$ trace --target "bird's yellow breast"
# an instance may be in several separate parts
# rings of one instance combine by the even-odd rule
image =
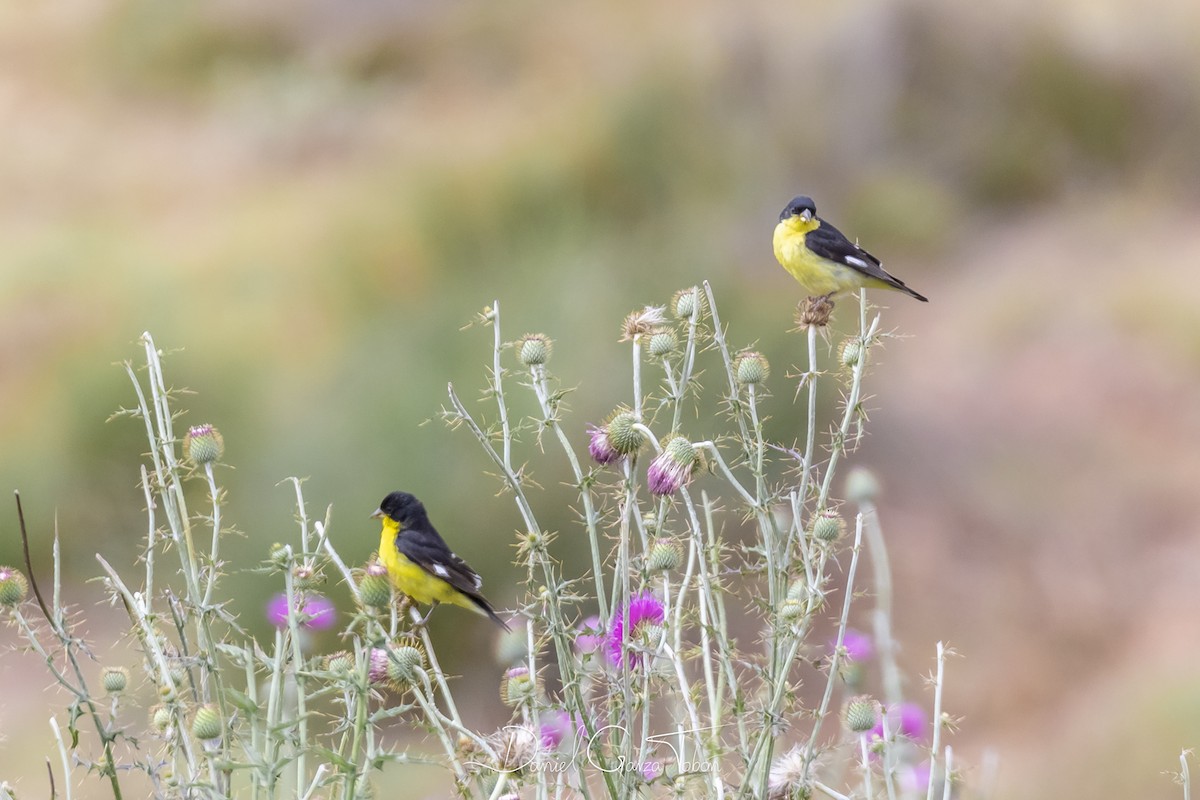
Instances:
[[[812,296],[824,295],[856,288],[864,284],[864,276],[848,266],[831,261],[817,255],[808,248],[805,240],[808,233],[820,226],[820,221],[815,218],[807,222],[796,216],[780,221],[774,230],[773,247],[777,260],[801,285]]]
[[[429,604],[434,602],[455,604],[472,610],[476,610],[471,602],[460,592],[444,580],[432,575],[420,566],[412,562],[395,547],[396,537],[400,530],[400,525],[386,516],[383,520],[379,550],[379,561],[384,565],[396,590],[410,597],[418,603]]]

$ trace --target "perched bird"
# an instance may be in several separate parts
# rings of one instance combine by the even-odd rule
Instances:
[[[378,558],[386,568],[394,587],[417,602],[436,606],[440,603],[452,603],[486,616],[507,630],[509,626],[499,618],[490,604],[479,592],[482,582],[480,576],[450,549],[429,520],[424,505],[411,494],[397,491],[387,495],[371,517],[383,520]]]
[[[927,299],[884,270],[878,259],[848,239],[837,229],[817,216],[814,201],[808,196],[797,196],[782,210],[773,237],[774,252],[780,264],[813,296],[831,297],[838,293],[863,287],[892,289],[903,292],[923,302]]]

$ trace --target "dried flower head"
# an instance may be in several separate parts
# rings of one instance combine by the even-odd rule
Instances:
[[[525,725],[510,725],[490,737],[492,746],[498,757],[497,769],[502,772],[518,772],[532,764],[537,757],[540,749],[541,737],[538,732]]]
[[[807,764],[804,754],[804,748],[798,745],[776,759],[771,766],[768,779],[768,800],[807,800],[812,797],[812,787],[806,780]]]
[[[646,306],[644,309],[630,313],[625,319],[622,324],[620,341],[632,341],[653,332],[666,321],[664,306]]]
[[[807,297],[798,304],[795,320],[800,329],[804,330],[810,327],[823,327],[827,325],[834,308],[834,304],[830,296],[819,296],[815,297]]]

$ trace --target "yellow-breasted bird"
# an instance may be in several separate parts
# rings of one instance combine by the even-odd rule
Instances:
[[[780,215],[773,237],[774,252],[779,262],[811,296],[832,296],[838,293],[863,287],[892,289],[903,292],[923,302],[927,299],[884,270],[879,259],[849,240],[836,228],[817,216],[814,201],[808,196],[797,196],[789,202]]]
[[[429,520],[424,505],[414,496],[405,492],[397,491],[388,494],[371,516],[382,520],[379,560],[386,568],[394,587],[417,602],[436,606],[441,603],[455,604],[486,616],[507,630],[509,626],[496,614],[492,606],[479,592],[482,582],[480,576],[450,549]]]

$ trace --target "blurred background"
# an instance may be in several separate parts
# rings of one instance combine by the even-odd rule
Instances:
[[[507,339],[540,330],[557,340],[552,368],[573,393],[567,426],[577,437],[629,394],[618,324],[624,314],[705,278],[712,282],[734,345],[756,344],[774,364],[771,433],[788,440],[801,430],[787,366],[802,361],[802,339],[787,333],[800,292],[771,256],[770,231],[785,202],[799,192],[932,302],[875,294],[896,332],[872,372],[870,436],[851,462],[872,466],[886,488],[880,510],[892,550],[901,655],[912,676],[929,672],[938,639],[965,655],[948,666],[947,710],[963,719],[955,755],[977,766],[996,753],[998,798],[1173,798],[1179,749],[1200,744],[1199,587],[1200,287],[1200,5],[1182,0],[1007,0],[971,5],[942,0],[785,4],[766,2],[559,3],[384,0],[84,2],[0,6],[0,487],[21,489],[44,573],[56,518],[63,541],[68,596],[83,604],[96,639],[115,638],[123,621],[115,609],[93,607],[96,550],[131,571],[145,528],[137,465],[146,445],[138,422],[105,418],[135,400],[120,361],[138,358],[137,336],[148,329],[165,350],[168,381],[194,391],[181,424],[217,423],[226,437],[227,516],[244,535],[225,551],[247,567],[296,530],[290,476],[303,476],[312,517],[333,505],[333,536],[347,559],[363,561],[378,543],[370,513],[389,489],[417,493],[458,551],[484,569],[493,601],[508,605],[515,515],[471,438],[436,421],[448,380],[471,400],[484,384],[492,332],[459,328],[498,298]],[[50,753],[48,675],[3,629],[0,774],[34,797],[45,790],[42,756]],[[494,689],[498,668],[470,666],[447,640],[447,660],[477,682],[479,726],[505,718]],[[582,543],[555,472],[541,468],[543,522]],[[266,631],[260,607],[277,587],[266,575],[231,576],[246,623]],[[0,513],[0,564],[19,561],[15,508]],[[433,617],[435,640],[476,621],[452,610]],[[463,641],[492,636],[484,620]],[[432,794],[449,786],[435,770]],[[917,679],[908,692],[929,702]]]

